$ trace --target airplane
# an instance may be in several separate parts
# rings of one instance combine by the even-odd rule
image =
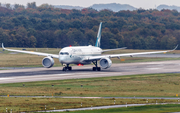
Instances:
[[[160,51],[150,52],[132,53],[120,54],[102,55],[102,53],[109,51],[117,50],[121,49],[125,49],[126,47],[121,48],[113,49],[102,50],[100,47],[101,33],[102,25],[102,21],[99,26],[98,35],[97,33],[97,38],[95,46],[90,45],[88,46],[74,46],[66,47],[61,49],[58,55],[56,54],[52,54],[36,52],[26,51],[10,49],[6,49],[2,42],[2,47],[4,50],[16,52],[23,53],[31,54],[41,56],[45,56],[42,61],[42,65],[46,68],[50,68],[54,65],[54,61],[53,58],[55,58],[59,59],[59,62],[64,66],[62,70],[64,71],[69,70],[69,72],[73,68],[68,65],[72,64],[75,64],[79,66],[81,66],[93,63],[96,66],[91,69],[94,71],[101,71],[101,68],[106,69],[110,68],[112,64],[111,58],[119,58],[125,56],[131,56],[138,55],[149,54],[164,53],[173,51],[177,49],[178,45],[172,50]],[[99,62],[100,67],[98,67],[98,60]]]

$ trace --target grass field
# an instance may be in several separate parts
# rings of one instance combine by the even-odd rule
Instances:
[[[11,97],[13,95],[22,95],[26,96],[30,95],[45,96],[60,96],[76,96],[87,97],[85,96],[98,97],[102,96],[107,97],[107,96],[112,97],[117,97],[121,96],[128,97],[128,96],[132,97],[136,96],[137,97],[141,96],[144,97],[157,97],[155,96],[164,97],[175,97],[177,93],[180,95],[179,87],[180,87],[179,80],[180,82],[180,74],[167,74],[160,74],[138,75],[127,76],[109,77],[100,78],[80,79],[67,80],[47,81],[40,82],[18,83],[4,84],[0,84],[0,95],[10,95],[10,97],[4,97],[0,97],[0,112],[5,112],[5,108],[12,109],[16,112],[21,111],[31,111],[44,110],[46,105],[47,110],[51,110],[55,107],[56,109],[77,108],[81,107],[81,102],[83,103],[83,107],[100,106],[109,105],[113,105],[115,99],[117,104],[122,104],[129,103],[127,104],[142,103],[146,103],[146,99],[118,99],[114,98],[106,99],[80,99],[46,98],[27,98],[29,97],[19,98]],[[160,110],[169,111],[173,111],[174,108],[178,112],[180,105],[173,105],[169,107],[165,106],[166,107],[147,107],[133,108],[135,107],[130,108],[126,111],[122,112],[132,113],[135,108],[138,113],[139,110],[143,112],[150,112],[150,108],[154,109],[156,113],[156,111],[162,111]],[[178,102],[178,100],[158,100],[151,99],[147,101],[150,103],[154,103],[158,101],[158,103],[173,102]],[[95,110],[93,113],[100,112],[119,112],[126,108],[120,108],[118,109],[114,109],[98,111]],[[88,113],[93,111],[85,111]],[[78,111],[77,113],[83,111]],[[80,86],[83,85],[83,87]]]
[[[13,112],[32,111],[36,111],[45,110],[45,106],[46,106],[46,110],[54,110],[54,108],[57,109],[63,109],[78,108],[95,106],[99,106],[114,105],[114,100],[116,100],[116,105],[125,105],[126,103],[129,104],[147,103],[146,100],[147,99],[114,99],[116,98],[108,99],[75,99],[51,98],[24,98],[6,97],[0,97],[0,111],[1,113],[5,112],[6,108],[7,108],[9,112],[12,108]],[[149,99],[148,102],[151,103],[156,103],[156,101],[159,103],[163,103],[168,102],[173,103],[178,101],[176,100],[161,100]],[[82,107],[81,105],[82,102]]]
[[[98,78],[82,79],[64,80],[50,81],[36,82],[22,83],[4,84],[0,84],[0,95],[22,95],[26,96],[27,95],[50,96],[53,94],[55,96],[78,96],[109,97],[114,97],[123,96],[125,97],[132,96],[130,97],[139,96],[145,97],[144,96],[152,97],[156,96],[163,97],[175,97],[177,93],[178,94],[180,95],[180,91],[179,89],[180,85],[179,80],[180,82],[180,74],[173,74],[167,73],[169,74],[160,74],[140,75],[124,76],[114,77]],[[23,88],[23,84],[25,85]],[[83,85],[83,87],[80,86]]]
[[[2,49],[0,49],[0,67],[42,67],[42,59],[44,58],[43,56],[39,56],[26,54],[17,53],[5,51],[2,51]],[[180,58],[135,58],[127,57],[123,57],[121,58],[126,60],[124,61],[122,61],[116,58],[114,58],[112,59],[113,63],[122,63],[139,62],[144,62],[157,61],[174,60],[180,60]],[[26,48],[27,51],[34,51],[48,53],[54,54],[58,54],[60,50],[61,49],[55,48]],[[138,52],[144,52],[155,51],[153,50],[134,50],[126,49],[124,50],[120,50],[108,52],[105,54],[116,54]],[[58,60],[59,59],[54,59],[55,61],[55,65],[53,66],[61,66],[61,65]],[[180,50],[175,50],[177,51],[170,52],[170,54],[175,53],[180,53]],[[13,49],[17,49],[22,50],[22,48],[10,48]]]

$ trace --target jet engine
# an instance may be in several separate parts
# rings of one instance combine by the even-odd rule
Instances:
[[[102,59],[101,59],[99,63],[101,67],[101,68],[106,69],[110,67],[111,67],[112,63],[112,61],[108,58],[104,58]]]
[[[54,61],[53,58],[49,57],[45,57],[42,61],[42,65],[46,68],[50,68],[54,65]]]

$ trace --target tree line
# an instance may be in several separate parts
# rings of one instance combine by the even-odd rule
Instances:
[[[62,48],[71,45],[77,46],[79,45],[83,46],[88,45],[95,45],[99,24],[101,22],[103,22],[102,29],[101,48],[105,49],[110,48],[127,47],[130,49],[172,49],[176,45],[180,43],[180,13],[175,10],[163,10],[159,11],[155,9],[146,10],[142,9],[131,11],[124,11],[114,12],[110,10],[105,10],[97,11],[91,8],[87,8],[80,10],[72,10],[55,8],[51,5],[47,4],[43,4],[37,7],[35,2],[31,3],[28,3],[26,8],[24,5],[15,4],[12,8],[10,4],[6,4],[3,8],[0,3],[0,42],[2,42],[6,45],[10,47],[37,47]]]

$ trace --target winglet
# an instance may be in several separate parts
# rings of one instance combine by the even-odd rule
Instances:
[[[178,44],[177,46],[172,50],[176,50],[178,48]]]
[[[3,43],[2,44],[2,48],[5,49]]]
[[[167,51],[170,52],[176,50],[178,47],[178,45],[172,50]]]

